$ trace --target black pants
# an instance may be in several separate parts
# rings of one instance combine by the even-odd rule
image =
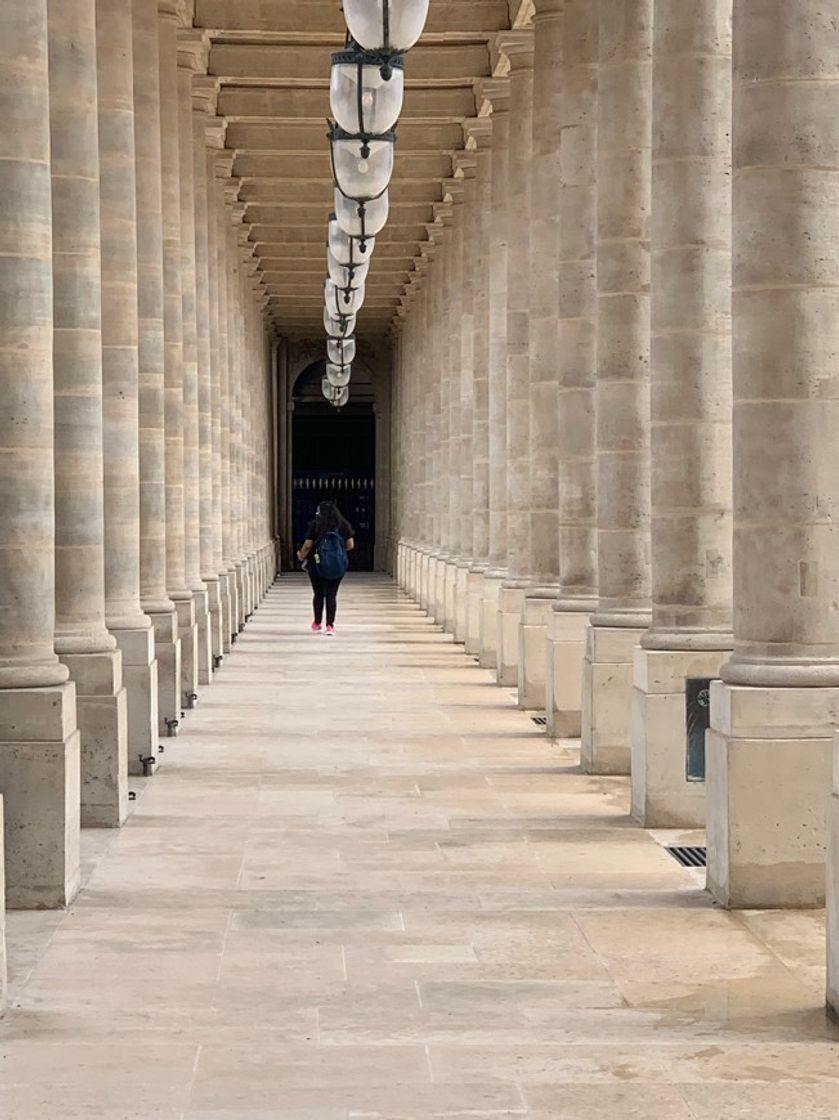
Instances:
[[[323,617],[324,605],[326,606],[326,625],[334,625],[337,606],[337,593],[342,579],[329,580],[322,578],[311,566],[308,572],[313,591],[313,611],[314,621],[320,623]]]

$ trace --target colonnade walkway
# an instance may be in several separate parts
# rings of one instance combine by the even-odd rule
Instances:
[[[342,592],[336,638],[309,633],[309,590],[299,577],[284,577],[270,593],[179,738],[167,741],[160,773],[139,787],[133,815],[121,832],[86,832],[86,885],[69,913],[9,914],[10,1009],[0,1028],[0,1116],[9,1120],[313,1120],[529,1117],[533,1120],[736,1120],[822,1120],[839,1117],[839,1032],[824,1019],[824,923],[820,913],[728,913],[713,907],[695,872],[681,868],[664,849],[671,837],[644,832],[628,820],[628,779],[582,776],[574,743],[550,743],[504,691],[384,577],[350,576]]]

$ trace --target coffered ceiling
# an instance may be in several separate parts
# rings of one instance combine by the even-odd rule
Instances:
[[[330,56],[344,44],[345,28],[339,0],[194,0],[193,24],[210,38],[209,74],[218,86],[217,114],[223,121],[231,193],[243,225],[241,239],[251,246],[269,298],[269,309],[279,332],[290,337],[318,334],[322,314],[326,220],[331,207],[332,185],[327,138]],[[490,111],[482,96],[482,84],[499,66],[495,44],[497,32],[529,22],[533,0],[431,0],[429,19],[422,40],[407,57],[405,103],[398,129],[396,172],[392,181],[390,222],[378,238],[367,284],[367,298],[358,320],[358,335],[372,337],[382,334],[391,323],[413,274],[414,264],[437,216],[449,205],[448,181],[460,174],[456,153],[467,145],[468,121]]]

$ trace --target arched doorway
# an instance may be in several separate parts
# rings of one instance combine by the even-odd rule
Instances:
[[[320,500],[333,499],[356,530],[356,546],[352,566],[355,570],[370,571],[374,568],[376,522],[375,515],[376,438],[373,382],[369,371],[360,360],[354,364],[350,403],[340,410],[334,409],[322,396],[321,385],[326,363],[321,360],[310,363],[297,377],[293,387],[292,450],[290,506],[293,543],[299,544]]]

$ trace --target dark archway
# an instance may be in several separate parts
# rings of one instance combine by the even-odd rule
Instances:
[[[355,362],[350,402],[340,410],[334,409],[322,396],[321,385],[326,363],[321,360],[308,365],[296,379],[293,390],[291,502],[293,543],[298,546],[319,502],[326,498],[334,500],[356,530],[356,546],[352,568],[368,572],[374,569],[376,444],[373,385],[369,373],[360,362]]]

